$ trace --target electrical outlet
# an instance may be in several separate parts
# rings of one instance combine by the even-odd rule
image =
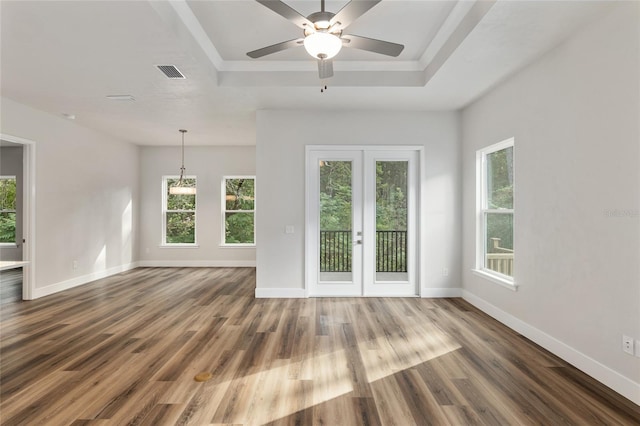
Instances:
[[[624,352],[633,355],[634,353],[634,339],[631,337],[623,335],[622,338],[622,348]]]
[[[449,269],[447,268],[443,268],[442,271],[442,275],[446,277],[447,276],[449,275]]]
[[[78,267],[78,261],[76,260],[75,259],[72,263],[72,267],[75,271]]]

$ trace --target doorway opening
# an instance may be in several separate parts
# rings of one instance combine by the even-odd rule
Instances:
[[[2,175],[7,177],[7,183],[11,180],[13,184],[7,192],[9,205],[3,207],[5,229],[3,233],[6,240],[0,246],[1,257],[0,265],[3,275],[12,278],[7,280],[13,284],[21,280],[21,298],[25,300],[32,300],[35,283],[34,271],[35,267],[35,142],[10,135],[0,134],[0,149],[3,150]]]

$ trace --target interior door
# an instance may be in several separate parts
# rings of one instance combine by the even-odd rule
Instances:
[[[372,148],[350,149],[309,149],[307,156],[307,287],[310,296],[413,296],[418,295],[416,253],[417,242],[418,152],[414,149],[392,149]]]

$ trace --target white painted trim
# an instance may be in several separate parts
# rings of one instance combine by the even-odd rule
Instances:
[[[432,297],[425,294],[427,283],[427,276],[426,274],[427,264],[421,260],[426,257],[428,236],[426,222],[426,215],[421,213],[427,211],[427,185],[424,183],[427,182],[427,173],[426,150],[421,148],[418,152],[418,171],[419,175],[418,194],[418,212],[417,223],[419,239],[416,249],[417,284],[419,292],[418,297]]]
[[[223,67],[225,62],[199,21],[185,0],[167,2],[173,9],[188,31],[193,37],[216,69],[219,70]]]
[[[23,250],[23,260],[28,261],[30,265],[23,267],[23,300],[32,300],[37,280],[36,271],[36,203],[36,142],[26,142],[23,146],[23,228],[23,237],[27,242],[26,251],[24,242],[22,246]]]
[[[218,71],[231,72],[307,72],[312,71],[318,66],[312,61],[286,61],[262,60],[258,61],[244,60],[228,60],[223,63]],[[376,71],[381,72],[385,71],[406,72],[424,71],[425,66],[416,61],[341,61],[333,65],[336,71]]]
[[[307,298],[308,296],[305,289],[295,288],[255,288],[255,297],[258,298]]]
[[[518,285],[511,279],[501,278],[501,276],[496,273],[492,273],[488,270],[472,269],[473,274],[480,277],[493,282],[501,286],[513,291],[517,291]]]
[[[146,260],[144,261],[139,261],[138,263],[140,267],[256,267],[256,260],[179,260]]]
[[[0,259],[0,271],[14,269],[23,267],[29,264],[29,262],[23,261],[1,261]]]
[[[35,299],[46,296],[83,285],[88,283],[120,273],[137,268],[139,263],[137,262],[127,264],[118,266],[99,271],[89,274],[60,282],[43,287],[34,289],[33,294],[33,299]]]
[[[313,151],[419,151],[424,150],[424,145],[400,145],[396,146],[392,145],[362,145],[354,144],[352,145],[306,145],[305,148],[306,152]]]
[[[468,3],[466,2],[459,2],[449,15],[432,41],[419,60],[425,67],[423,72],[424,76],[425,85],[430,81],[476,27],[483,19],[496,2],[496,0],[474,0],[472,6],[467,10],[463,7],[456,7],[461,3]],[[457,16],[464,14],[464,17],[458,21]]]
[[[630,400],[636,404],[640,405],[640,384],[626,377],[575,349],[569,346],[563,342],[504,311],[466,290],[462,290],[463,299],[525,337],[531,340],[562,359]]]
[[[421,295],[422,298],[457,298],[462,297],[463,292],[462,288],[422,288]]]

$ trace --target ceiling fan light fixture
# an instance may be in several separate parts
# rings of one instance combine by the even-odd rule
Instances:
[[[305,37],[304,42],[304,47],[309,54],[316,59],[331,59],[339,53],[342,47],[342,40],[337,36],[333,34],[325,32],[316,32]]]
[[[331,25],[329,20],[322,20],[314,22],[314,25],[316,29],[329,29]]]

